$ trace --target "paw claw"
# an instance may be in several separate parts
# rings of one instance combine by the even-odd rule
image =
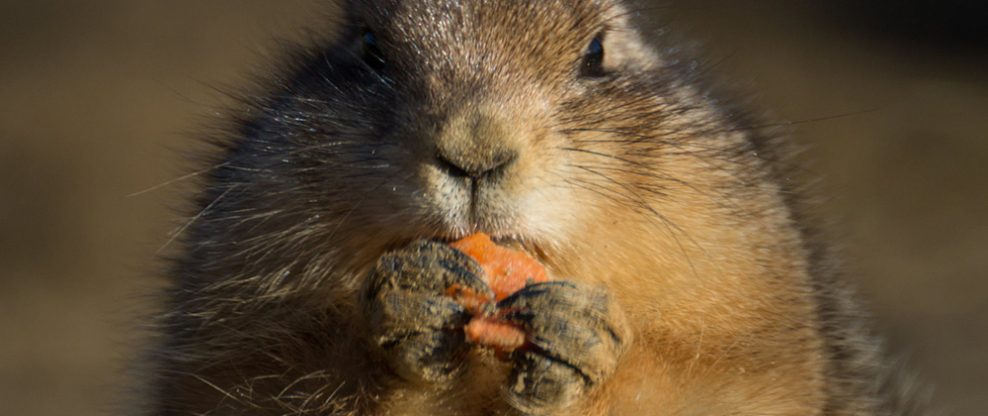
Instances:
[[[511,375],[506,391],[508,401],[517,409],[527,415],[542,415],[555,414],[577,401],[589,385],[576,369],[566,364],[535,353],[525,353],[517,360],[515,369]]]

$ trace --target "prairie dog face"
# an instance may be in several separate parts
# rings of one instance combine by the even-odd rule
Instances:
[[[617,2],[604,0],[458,1],[397,0],[379,1],[348,1],[346,21],[333,46],[316,52],[272,105],[273,111],[256,127],[273,154],[281,150],[281,161],[294,168],[283,173],[293,192],[306,192],[307,209],[325,218],[337,218],[347,235],[394,242],[416,238],[458,238],[480,230],[496,237],[553,245],[572,237],[572,226],[606,213],[607,206],[632,197],[640,183],[650,181],[646,166],[659,144],[649,138],[663,117],[665,85],[653,74],[660,64],[656,54],[643,44],[627,19],[630,12]]]

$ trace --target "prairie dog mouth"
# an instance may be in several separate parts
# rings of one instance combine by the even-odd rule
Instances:
[[[499,246],[523,252],[543,263],[548,257],[542,246],[537,242],[515,235],[505,235],[497,236],[497,235],[481,231],[473,233],[454,239],[441,239],[447,244],[464,239],[476,234],[481,233],[487,234],[493,243]]]

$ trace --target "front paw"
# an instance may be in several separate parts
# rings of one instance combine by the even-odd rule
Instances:
[[[631,334],[622,312],[605,289],[586,286],[567,281],[554,281],[529,286],[499,303],[498,308],[506,312],[505,320],[523,328],[527,332],[529,345],[514,355],[514,367],[506,392],[509,402],[517,409],[528,415],[558,414],[578,401],[581,396],[607,379],[614,371],[620,358],[630,342]]]
[[[420,240],[402,249],[387,253],[380,258],[371,276],[364,298],[364,307],[368,320],[371,343],[378,348],[398,375],[411,382],[441,383],[450,381],[461,367],[469,347],[465,341],[462,327],[471,320],[472,315],[453,299],[445,295],[447,288],[456,285],[493,298],[492,293],[482,278],[482,269],[474,260],[444,244]]]

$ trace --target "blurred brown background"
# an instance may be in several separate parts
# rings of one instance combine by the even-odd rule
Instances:
[[[156,285],[154,257],[179,219],[169,208],[180,204],[181,184],[133,197],[127,196],[188,172],[177,151],[191,147],[196,133],[226,101],[213,87],[238,86],[276,37],[292,37],[303,26],[317,26],[323,6],[319,0],[176,0],[0,1],[0,415],[107,415],[123,387],[121,373],[139,340],[139,317],[148,310],[145,294]],[[984,415],[988,406],[988,170],[988,43],[981,30],[987,16],[983,6],[962,0],[914,2],[681,0],[664,3],[649,11],[665,15],[676,29],[705,45],[717,73],[729,79],[779,119],[797,121],[791,127],[794,139],[810,145],[808,169],[823,180],[827,200],[822,207],[835,222],[832,232],[844,241],[848,271],[872,306],[896,353],[904,353],[936,389],[936,402],[959,415]]]

